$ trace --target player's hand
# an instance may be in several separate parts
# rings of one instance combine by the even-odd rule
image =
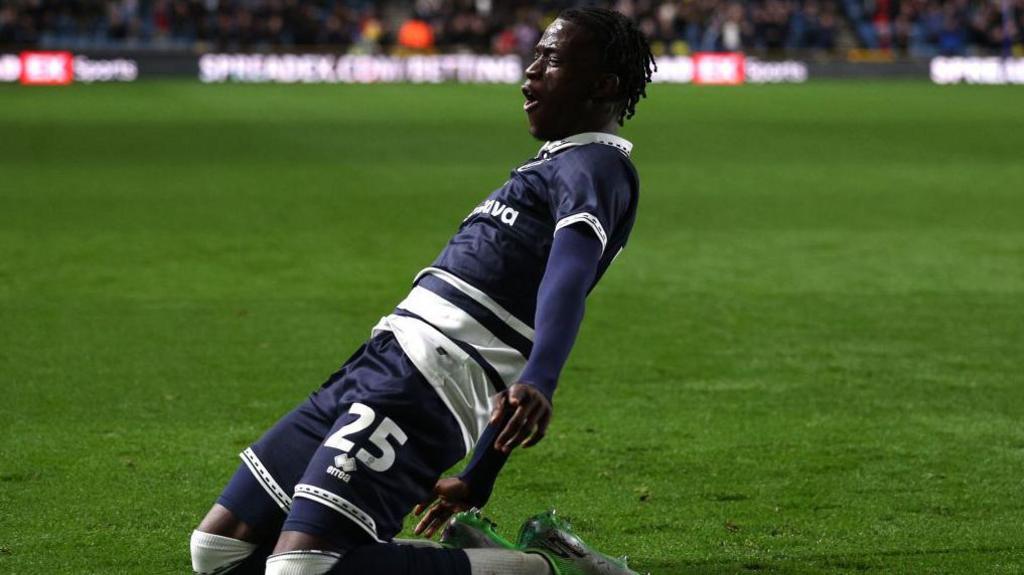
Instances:
[[[515,447],[530,447],[537,444],[545,435],[552,416],[552,407],[550,401],[535,387],[521,383],[516,383],[496,397],[490,420],[491,425],[503,420],[507,413],[512,413],[495,442],[495,448],[507,454]]]
[[[456,477],[438,479],[434,489],[434,493],[430,500],[415,506],[414,515],[419,516],[427,509],[427,512],[414,528],[414,533],[430,539],[455,514],[473,508],[470,502],[471,494],[469,485],[461,479]]]

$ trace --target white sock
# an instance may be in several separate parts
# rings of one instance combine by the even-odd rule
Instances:
[[[190,541],[190,547],[193,571],[200,575],[229,572],[230,568],[224,569],[245,559],[257,548],[257,544],[218,535],[197,531],[193,531]]]
[[[293,551],[272,555],[267,559],[265,575],[322,575],[328,572],[341,558],[341,554],[325,551],[309,550],[307,551]]]
[[[504,549],[464,549],[469,559],[471,565],[472,575],[552,575],[551,569],[548,561],[541,556],[536,554]]]

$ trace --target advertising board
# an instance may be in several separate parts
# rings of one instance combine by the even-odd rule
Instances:
[[[1005,85],[1015,84],[1024,85],[1024,58],[1008,59],[989,57],[938,57],[931,60],[930,69],[930,76],[932,81],[937,84],[956,84],[961,83],[972,84]]]
[[[24,85],[66,85],[76,82],[84,83],[103,82],[132,82],[139,78],[139,64],[133,59],[123,58],[101,59],[64,51],[26,51],[19,54],[0,54],[0,82],[19,82]]]
[[[806,63],[794,60],[780,61],[763,61],[735,53],[698,53],[691,56],[663,56],[657,59],[658,69],[653,78],[654,82],[708,85],[726,85],[780,83],[802,83],[807,81],[809,77],[808,67]]]
[[[91,52],[87,54],[64,52],[24,52],[20,54],[0,54],[0,82],[57,85],[100,82],[132,82],[139,79],[169,77],[196,78],[205,83],[277,83],[281,84],[474,83],[518,84],[523,81],[524,62],[516,55],[497,56],[465,54],[394,56],[320,54],[212,53],[200,55],[181,53],[139,53],[129,56],[116,52]],[[660,83],[719,85],[798,83],[809,81],[811,67],[816,77],[829,75],[818,63],[813,66],[798,60],[764,61],[737,53],[698,53],[691,56],[659,56],[653,80]]]
[[[24,85],[63,85],[70,84],[73,80],[73,54],[69,52],[33,51],[20,53],[20,69],[19,82]]]
[[[358,84],[407,82],[412,83],[434,83],[447,82],[470,83],[518,83],[522,75],[521,60],[516,56],[442,55],[409,56],[405,57],[389,56],[313,54],[222,54],[212,53],[199,56],[199,79],[205,83],[239,82],[250,83],[297,83]]]

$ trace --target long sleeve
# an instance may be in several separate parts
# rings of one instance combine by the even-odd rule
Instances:
[[[543,278],[539,288],[533,349],[519,382],[536,387],[551,401],[561,371],[573,346],[583,317],[586,295],[593,282],[602,250],[601,241],[586,229],[570,226],[557,231]],[[509,456],[495,448],[495,441],[512,414],[508,412],[502,420],[486,427],[475,448],[472,459],[460,476],[470,487],[476,507],[483,506],[489,498],[498,474]]]
[[[602,250],[602,245],[598,238],[587,229],[574,225],[559,230],[556,234],[543,278],[539,287],[533,349],[519,381],[537,387],[551,401],[562,369],[575,342],[584,313],[586,295],[594,280]]]

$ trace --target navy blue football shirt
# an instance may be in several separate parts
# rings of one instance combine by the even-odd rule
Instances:
[[[489,195],[485,201],[472,211],[435,261],[433,267],[447,271],[473,285],[527,325],[533,326],[537,291],[542,279],[555,232],[566,225],[585,224],[601,241],[603,248],[595,285],[627,241],[634,223],[638,200],[639,184],[637,173],[629,158],[632,146],[628,141],[610,134],[584,133],[562,140],[547,142],[534,158],[514,170],[504,185]]]
[[[635,220],[639,190],[638,176],[629,158],[632,145],[622,138],[606,133],[585,133],[546,143],[535,157],[513,170],[508,180],[471,211],[432,265],[418,273],[411,292],[373,331],[392,331],[406,354],[442,397],[459,422],[469,450],[487,424],[493,394],[517,382],[532,354],[537,297],[557,230],[569,226],[583,226],[595,235],[603,247],[594,278],[595,285],[627,242]]]

